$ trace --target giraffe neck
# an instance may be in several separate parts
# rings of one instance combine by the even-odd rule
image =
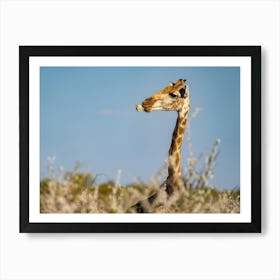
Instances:
[[[187,105],[185,109],[184,107],[181,111],[178,111],[178,115],[176,125],[173,132],[171,145],[169,150],[168,157],[169,155],[168,166],[168,177],[167,181],[170,186],[171,190],[172,193],[174,189],[175,189],[179,188],[183,183],[183,179],[181,169],[180,158],[181,160],[181,150],[184,134],[186,124],[188,115],[188,108]]]

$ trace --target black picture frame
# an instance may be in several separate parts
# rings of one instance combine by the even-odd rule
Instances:
[[[216,232],[223,233],[249,233],[261,233],[261,46],[19,46],[19,96],[20,104],[19,108],[20,124],[20,233],[68,233],[73,232],[86,233],[212,233]],[[219,56],[245,56],[251,58],[251,183],[251,223],[245,223],[148,223],[69,223],[65,222],[61,223],[35,223],[29,221],[29,154],[30,150],[29,143],[29,59],[34,56],[100,56],[104,57],[117,56]]]

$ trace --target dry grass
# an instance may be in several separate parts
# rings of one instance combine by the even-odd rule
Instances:
[[[86,178],[89,175],[85,173],[84,175],[79,174],[77,177],[70,180],[61,182],[51,179],[47,179],[41,182],[41,196],[40,201],[41,209],[41,213],[123,213],[134,212],[129,208],[139,200],[143,200],[159,190],[154,185],[142,185],[116,186],[111,182],[94,187],[86,187],[77,182],[79,176]],[[185,189],[168,199],[165,192],[161,192],[154,204],[149,206],[149,213],[239,213],[240,205],[240,200],[239,191],[218,191],[212,188],[203,188],[199,189]]]

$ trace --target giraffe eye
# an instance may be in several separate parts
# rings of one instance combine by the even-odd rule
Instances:
[[[177,95],[173,93],[169,93],[169,96],[173,98],[176,98],[177,96]]]

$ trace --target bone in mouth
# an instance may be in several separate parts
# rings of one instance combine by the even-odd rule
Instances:
[[[142,105],[136,105],[136,110],[139,112],[143,110],[144,109]]]

